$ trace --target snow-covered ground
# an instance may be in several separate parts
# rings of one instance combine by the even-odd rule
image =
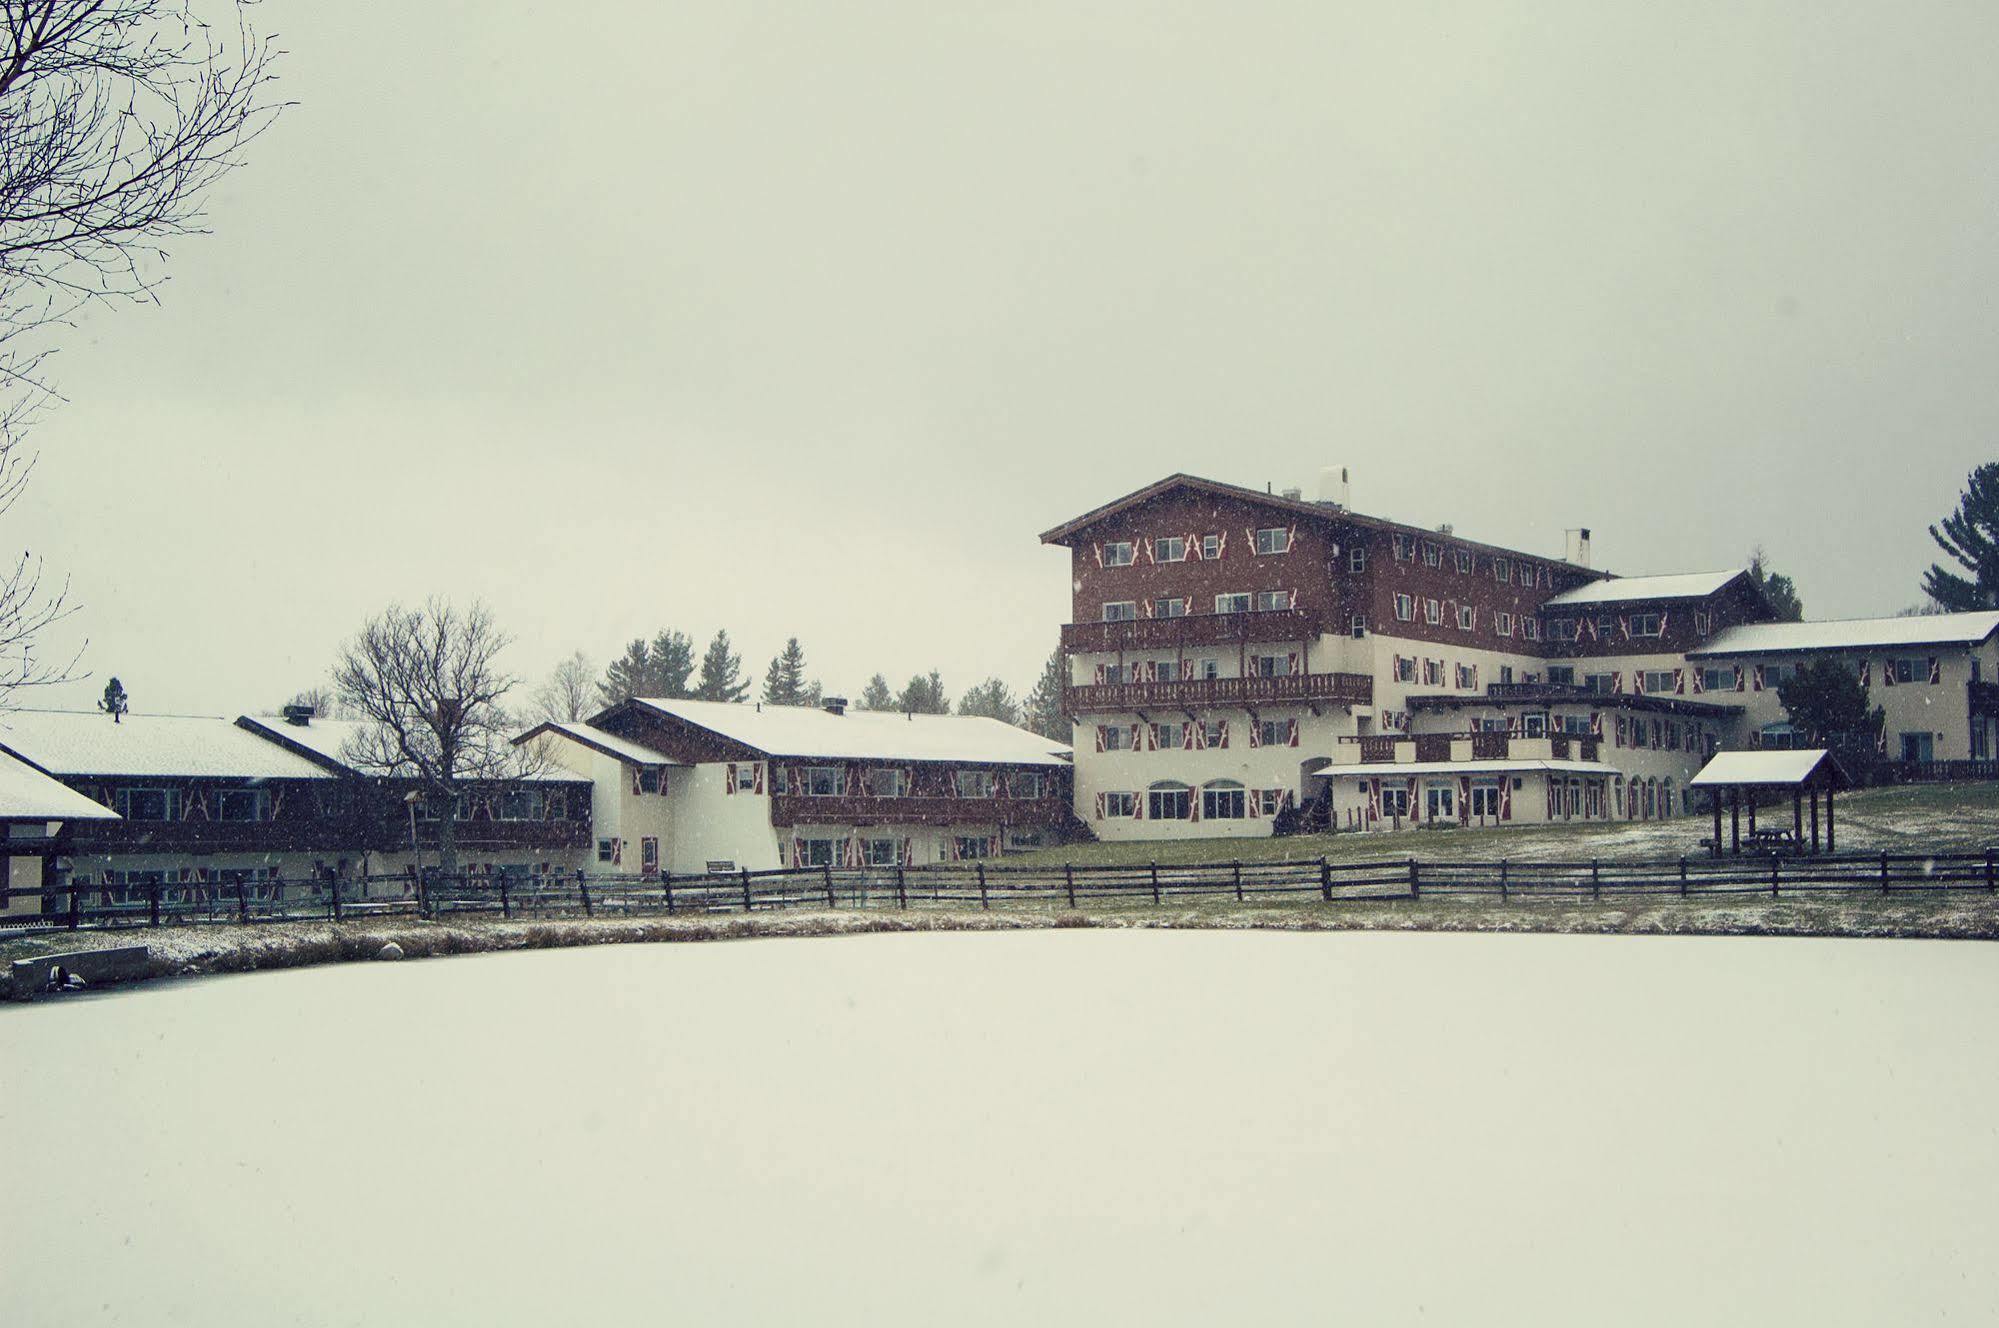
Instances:
[[[7,1202],[0,1210],[7,1318],[25,1323],[1130,1323],[1590,1323],[1979,1321],[1999,1299],[1999,1135],[1982,1123],[1999,1103],[1999,1052],[1980,1022],[1999,1001],[1999,948],[1942,942],[1074,930],[578,949],[177,983],[0,1011]]]

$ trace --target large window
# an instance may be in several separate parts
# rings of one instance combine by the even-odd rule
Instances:
[[[802,772],[805,793],[810,796],[839,796],[845,792],[844,769],[836,766],[808,766]]]
[[[1110,818],[1132,818],[1138,813],[1138,795],[1131,792],[1110,792],[1103,795],[1105,802],[1105,817]]]
[[[1643,691],[1649,694],[1659,694],[1675,692],[1675,676],[1673,670],[1648,670],[1643,672]]]
[[[1258,591],[1255,600],[1255,609],[1260,612],[1271,612],[1291,609],[1293,595],[1289,590]]]
[[[983,770],[959,770],[954,773],[954,786],[958,797],[971,799],[991,797],[993,792],[993,776],[991,772]]]
[[[1155,562],[1164,563],[1184,561],[1187,555],[1187,542],[1184,536],[1168,536],[1153,539],[1153,557]]]
[[[1226,819],[1242,819],[1246,814],[1245,791],[1242,785],[1228,781],[1218,781],[1204,787],[1202,791],[1202,817],[1207,820]]]
[[[1191,790],[1187,785],[1168,782],[1153,784],[1147,794],[1147,816],[1153,820],[1184,820],[1189,818],[1191,813]]]
[[[1106,622],[1133,621],[1138,616],[1136,602],[1107,602],[1102,607],[1102,620]]]
[[[1409,791],[1405,785],[1385,786],[1381,790],[1381,815],[1385,818],[1393,818],[1406,819],[1409,814]]]
[[[1733,668],[1703,667],[1698,671],[1703,691],[1721,691],[1733,688],[1735,675]]]
[[[1249,657],[1251,677],[1280,677],[1289,676],[1291,672],[1291,657],[1287,654],[1260,654]]]
[[[1131,566],[1135,561],[1135,546],[1131,541],[1107,543],[1103,547],[1103,558],[1105,566],[1114,567]]]
[[[1249,593],[1226,593],[1215,595],[1215,613],[1220,614],[1250,613],[1253,599]]]
[[[537,789],[517,789],[504,790],[496,801],[497,819],[504,821],[538,821],[546,819],[546,797],[544,791]]]
[[[1161,722],[1153,726],[1156,746],[1160,749],[1180,749],[1185,746],[1187,730],[1187,725],[1181,722]]]
[[[900,840],[893,838],[870,838],[864,842],[863,851],[865,864],[872,867],[884,867],[900,865],[901,860],[901,851]]]
[[[265,822],[272,818],[272,800],[269,791],[264,789],[228,789],[219,792],[216,799],[216,820],[230,822]]]
[[[178,790],[161,788],[131,788],[118,790],[114,796],[114,810],[124,819],[134,821],[169,821],[177,819],[181,798]]]
[[[870,796],[884,798],[898,798],[908,795],[908,774],[904,769],[893,767],[872,767],[863,774],[863,785]]]
[[[1260,555],[1282,554],[1288,552],[1290,547],[1290,534],[1288,528],[1259,528],[1255,532],[1255,552]]]
[[[1171,682],[1180,680],[1180,664],[1178,660],[1162,660],[1155,662],[1152,666],[1154,673],[1153,681],[1164,682]]]
[[[1558,642],[1575,642],[1578,638],[1576,620],[1564,618],[1549,619],[1547,625],[1547,635],[1550,640]],[[1528,639],[1532,639],[1531,631]]]
[[[838,865],[838,858],[836,841],[825,838],[815,838],[801,841],[802,860],[796,865],[810,867],[829,867]]]
[[[1259,746],[1288,746],[1290,729],[1292,721],[1280,719],[1264,719],[1257,721]]]
[[[1657,637],[1662,635],[1662,624],[1661,615],[1654,613],[1632,615],[1629,620],[1631,637]]]
[[[1153,604],[1154,616],[1160,618],[1174,618],[1186,616],[1189,610],[1189,600],[1184,597],[1162,597],[1154,600]]]
[[[1127,750],[1130,746],[1129,731],[1123,725],[1111,725],[1109,726],[1099,726],[1098,733],[1102,750],[1109,751]]]
[[[1008,791],[1011,798],[1022,800],[1037,800],[1045,796],[1047,789],[1046,777],[1039,771],[1015,771],[1008,777]]]
[[[991,842],[985,836],[955,836],[956,855],[959,859],[970,860],[984,859],[990,856]]]
[[[1474,818],[1497,819],[1500,813],[1500,786],[1496,783],[1476,783],[1471,786],[1468,814]]]

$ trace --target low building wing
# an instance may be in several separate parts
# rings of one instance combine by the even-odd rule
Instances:
[[[1554,595],[1546,601],[1546,607],[1553,609],[1571,607],[1656,602],[1687,599],[1703,599],[1718,593],[1739,579],[1747,579],[1748,573],[1739,570],[1636,577],[1617,577],[1591,582]]]
[[[108,714],[81,711],[14,711],[0,717],[0,749],[56,777],[108,776],[273,780],[331,779],[337,776],[322,763],[238,727],[233,720],[217,716],[166,716],[129,713],[116,723]]]
[[[762,756],[811,759],[1059,767],[1069,764],[1070,746],[997,720],[976,716],[928,715],[848,710],[840,714],[820,707],[764,705],[637,697],[605,714],[637,710],[699,729]],[[590,727],[599,728],[606,716],[599,716]]]
[[[1928,646],[1976,646],[1990,639],[1999,629],[1999,611],[1972,612],[1869,619],[1749,624],[1728,629],[1706,644],[1687,653],[1690,659],[1819,652],[1848,652]]]
[[[25,762],[0,755],[0,821],[114,821],[118,818],[112,810],[75,791]]]

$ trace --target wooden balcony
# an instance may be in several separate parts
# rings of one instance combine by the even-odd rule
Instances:
[[[1372,678],[1366,675],[1339,673],[1308,673],[1277,677],[1249,677],[1091,685],[1065,688],[1064,705],[1068,714],[1110,711],[1181,710],[1215,707],[1248,707],[1268,704],[1327,703],[1338,705],[1369,705],[1372,701]]]
[[[1335,758],[1335,764],[1392,764],[1406,762],[1437,763],[1484,761],[1569,759],[1595,762],[1600,754],[1600,739],[1564,734],[1529,736],[1496,731],[1472,731],[1415,735],[1365,735],[1340,739],[1346,745]]]
[[[1302,609],[1220,614],[1194,614],[1177,617],[1136,619],[1114,622],[1067,623],[1061,627],[1061,648],[1071,652],[1107,652],[1205,647],[1248,643],[1301,642],[1317,638],[1324,629],[1319,617]]]
[[[788,827],[802,824],[857,825],[952,825],[1056,826],[1064,822],[1071,812],[1066,790],[1057,790],[1038,799],[920,796],[892,797],[780,794],[772,797],[771,819],[773,826]]]

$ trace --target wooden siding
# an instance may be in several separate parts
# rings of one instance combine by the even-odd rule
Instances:
[[[1141,682],[1078,686],[1064,689],[1065,713],[1193,709],[1291,703],[1327,703],[1339,705],[1370,705],[1373,698],[1373,679],[1365,675],[1341,673],[1305,673],[1280,677],[1244,677],[1145,683]]]

